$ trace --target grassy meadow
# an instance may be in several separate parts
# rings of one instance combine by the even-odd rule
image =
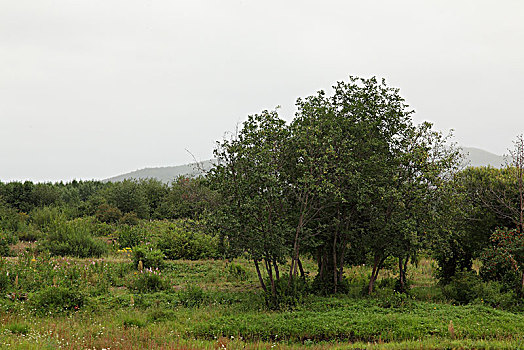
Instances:
[[[244,259],[166,260],[160,269],[135,266],[131,249],[114,249],[103,258],[84,258],[54,257],[44,253],[32,253],[31,243],[18,256],[2,258],[0,264],[0,285],[2,289],[0,317],[0,347],[16,349],[303,349],[513,349],[524,347],[524,314],[517,312],[504,311],[485,304],[489,301],[479,300],[467,305],[456,305],[445,297],[433,278],[436,265],[431,259],[422,259],[408,270],[412,288],[408,295],[393,292],[393,284],[397,272],[394,264],[380,273],[377,291],[371,296],[364,296],[363,289],[372,270],[366,265],[348,268],[345,272],[349,285],[346,293],[327,297],[308,294],[295,306],[275,311],[268,310],[252,263]],[[303,265],[309,278],[313,277],[317,265],[308,259]]]

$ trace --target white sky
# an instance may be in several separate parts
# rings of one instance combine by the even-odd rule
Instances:
[[[499,154],[504,154],[517,134],[524,132],[524,115],[521,105],[524,99],[524,2],[516,0],[486,1],[439,0],[383,1],[232,0],[0,0],[0,180],[67,181],[74,179],[101,179],[144,167],[178,165],[193,161],[186,148],[200,160],[211,158],[214,143],[250,114],[281,105],[282,116],[289,120],[293,117],[295,100],[331,86],[350,75],[385,77],[389,85],[399,87],[403,96],[416,111],[416,122],[430,120],[441,131],[455,130],[455,139],[460,145],[478,147]]]

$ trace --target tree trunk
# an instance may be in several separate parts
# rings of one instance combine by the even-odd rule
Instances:
[[[280,275],[278,265],[276,259],[273,259],[273,264],[275,271],[275,276],[277,281],[280,280]]]
[[[338,276],[337,263],[336,247],[337,239],[337,234],[338,228],[335,232],[333,242],[332,256],[333,260],[333,277],[334,289],[334,293],[337,293]]]
[[[267,270],[271,285],[271,288],[272,294],[275,298],[277,296],[275,282],[273,276],[272,268],[271,266],[271,262],[265,259],[266,268]]]
[[[302,277],[305,281],[305,273],[303,267],[303,266],[300,259],[298,259],[297,262],[301,276],[301,279]]]
[[[385,257],[380,258],[380,255],[375,254],[374,261],[374,263],[372,273],[368,287],[368,294],[371,295],[373,291],[374,285],[375,282],[378,277],[378,274],[385,259]]]
[[[267,289],[262,277],[260,269],[258,264],[258,260],[254,259],[254,262],[258,277],[259,281],[264,292],[267,292]]]

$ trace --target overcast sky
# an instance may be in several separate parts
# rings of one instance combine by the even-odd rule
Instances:
[[[328,90],[336,81],[346,79],[348,75],[385,77],[389,85],[399,87],[403,96],[416,111],[415,121],[431,120],[440,131],[455,129],[455,139],[460,145],[478,147],[499,154],[505,153],[515,136],[524,131],[524,2],[517,0],[487,1],[433,0],[394,1],[216,0],[0,0],[0,180],[67,181],[74,179],[101,179],[144,167],[177,165],[192,162],[191,152],[199,161],[211,158],[215,142],[251,114],[280,105],[282,116],[289,121],[293,116],[296,97],[309,95],[320,89]]]

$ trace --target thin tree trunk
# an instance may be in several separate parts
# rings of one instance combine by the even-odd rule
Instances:
[[[255,259],[254,262],[258,277],[259,281],[264,292],[267,292],[267,289],[262,277],[260,269],[258,264],[258,260]]]
[[[280,280],[280,275],[278,265],[276,259],[273,259],[273,264],[275,271],[275,276],[277,281]]]
[[[347,234],[344,238],[341,250],[341,252],[339,260],[339,277],[338,275],[339,282],[342,282],[343,276],[343,270],[344,266],[345,254],[347,249],[346,248],[348,241]]]
[[[272,294],[275,298],[276,296],[276,288],[271,265],[271,262],[265,259],[266,269],[267,270],[271,285],[271,288]]]
[[[305,279],[305,273],[303,267],[303,266],[300,259],[298,259],[297,262],[300,273],[302,278]]]
[[[336,248],[338,228],[335,231],[333,242],[333,250],[332,255],[334,267],[333,265],[333,277],[334,289],[334,293],[337,293],[338,274],[337,267],[337,261]]]

